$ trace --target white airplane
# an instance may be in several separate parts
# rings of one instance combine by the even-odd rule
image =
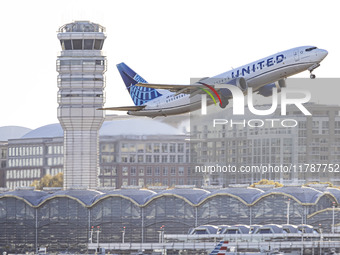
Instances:
[[[272,95],[272,91],[274,87],[281,88],[286,86],[285,82],[285,78],[307,70],[310,72],[310,78],[314,80],[315,76],[312,71],[320,66],[320,62],[327,56],[328,51],[312,46],[303,46],[283,51],[243,66],[209,78],[204,78],[193,84],[187,85],[157,84],[153,84],[147,83],[144,79],[131,69],[124,63],[117,64],[117,67],[135,105],[133,106],[101,108],[99,110],[127,111],[128,115],[155,117],[181,114],[196,110],[201,107],[201,94],[208,93],[212,99],[207,104],[216,103],[217,98],[222,109],[227,106],[232,96],[231,92],[227,89],[220,88],[222,84],[227,84],[234,85],[240,88],[245,95],[248,87],[252,87],[252,91],[266,97]],[[214,89],[217,84],[219,88]]]

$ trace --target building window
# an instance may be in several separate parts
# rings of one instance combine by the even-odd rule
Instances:
[[[167,153],[168,151],[168,144],[164,143],[162,145],[162,153]]]
[[[168,156],[166,155],[162,155],[162,163],[167,163],[168,161]]]
[[[129,151],[129,147],[127,146],[130,146],[126,143],[123,143],[121,146],[121,152],[124,152],[125,153]]]
[[[180,143],[176,146],[178,146],[177,151],[179,153],[184,153],[184,144],[182,143]]]
[[[72,50],[72,47],[71,40],[61,40],[62,51],[63,50]]]
[[[103,41],[104,40],[96,39],[95,40],[94,49],[97,50],[101,50],[102,49]]]
[[[137,153],[144,153],[144,149],[145,145],[143,144],[137,144]]]
[[[170,143],[169,149],[170,153],[175,153],[176,151],[176,144],[174,143]]]
[[[176,174],[176,167],[171,167],[170,171],[171,175],[171,176],[175,176]]]
[[[175,163],[176,161],[176,156],[174,155],[170,155],[170,163]]]
[[[152,176],[152,167],[147,167],[146,170],[146,175],[148,176]]]
[[[126,155],[122,155],[121,158],[121,162],[126,163],[128,162],[128,157]]]
[[[136,174],[136,167],[134,166],[132,166],[130,170],[130,172],[131,176],[135,176]]]
[[[184,167],[180,167],[179,166],[178,171],[179,176],[183,176],[184,174]]]
[[[163,167],[163,176],[167,176],[168,174],[168,167]]]
[[[160,174],[160,167],[155,167],[155,171],[154,169],[155,173],[155,176],[159,176]]]
[[[73,46],[73,50],[82,50],[82,40],[80,39],[74,39],[72,40]]]
[[[146,144],[146,152],[148,153],[152,153],[152,144]]]
[[[93,48],[93,44],[94,40],[92,39],[84,39],[84,49],[87,50],[92,50]]]
[[[158,155],[154,155],[154,163],[159,163],[160,161],[160,156]]]
[[[135,161],[135,155],[130,155],[130,160],[129,161],[130,163],[134,163]]]
[[[156,153],[160,153],[160,144],[159,143],[155,143],[153,147],[153,152]]]
[[[123,176],[127,176],[128,174],[128,167],[122,167],[122,174]]]

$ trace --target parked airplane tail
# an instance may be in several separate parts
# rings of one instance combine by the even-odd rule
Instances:
[[[225,255],[227,251],[227,249],[228,241],[221,241],[214,249],[209,255]]]
[[[145,104],[145,103],[162,95],[162,94],[157,91],[156,89],[136,86],[134,86],[138,83],[148,83],[143,78],[130,68],[123,62],[119,64],[117,64],[117,67],[124,82],[126,86],[135,105],[138,106]]]

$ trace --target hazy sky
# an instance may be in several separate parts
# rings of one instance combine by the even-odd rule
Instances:
[[[211,0],[213,1],[184,0],[159,1],[123,0],[119,1],[95,0],[23,1],[0,1],[2,37],[0,43],[2,51],[0,97],[0,126],[15,125],[33,128],[57,122],[57,83],[56,60],[60,45],[57,39],[57,31],[60,26],[75,20],[88,20],[106,26],[107,37],[103,48],[108,60],[108,70],[106,74],[106,106],[124,106],[133,104],[117,71],[116,64],[124,61],[149,82],[184,84],[189,83],[191,77],[199,77],[212,76],[283,50],[302,45],[314,45],[328,50],[329,54],[320,67],[314,71],[317,77],[339,77],[340,39],[338,26],[340,23],[338,1],[269,1],[227,1]],[[294,77],[309,77],[309,73],[305,72]]]

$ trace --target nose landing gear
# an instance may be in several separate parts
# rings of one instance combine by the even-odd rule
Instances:
[[[310,72],[310,77],[311,79],[315,79],[317,77],[311,72],[314,72],[312,71],[321,65],[319,63],[315,63],[315,64],[308,68],[308,69]]]

